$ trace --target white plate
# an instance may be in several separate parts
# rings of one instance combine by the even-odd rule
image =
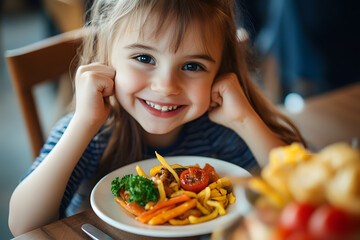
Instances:
[[[136,220],[134,216],[128,212],[115,202],[111,190],[111,182],[114,178],[123,176],[127,174],[132,174],[137,175],[135,168],[137,164],[148,174],[151,168],[161,164],[157,159],[149,159],[127,165],[108,174],[97,183],[91,193],[91,205],[97,216],[107,223],[119,229],[129,232],[141,235],[159,237],[182,237],[202,235],[211,233],[220,226],[226,226],[229,224],[241,214],[245,214],[249,211],[250,206],[246,199],[244,189],[240,187],[234,187],[234,194],[236,197],[236,202],[228,207],[226,215],[219,216],[215,219],[204,223],[180,226],[162,225],[158,225],[154,226],[142,223]],[[175,157],[165,157],[166,161],[171,165],[177,163],[185,166],[198,163],[202,169],[207,162],[213,166],[220,177],[228,175],[235,176],[250,176],[249,172],[238,166],[221,160],[210,158],[195,156],[177,156]]]

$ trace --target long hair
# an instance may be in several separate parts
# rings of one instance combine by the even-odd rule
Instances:
[[[88,64],[95,61],[110,65],[110,57],[113,40],[120,36],[121,31],[125,31],[134,22],[140,22],[143,26],[147,24],[147,19],[157,20],[158,24],[152,27],[154,36],[163,31],[173,31],[174,40],[172,47],[176,50],[180,45],[188,26],[196,20],[202,27],[202,40],[206,47],[206,35],[212,31],[222,36],[223,50],[221,65],[217,75],[231,72],[235,73],[246,96],[251,105],[269,128],[281,139],[286,143],[297,142],[304,142],[299,132],[293,124],[263,97],[250,78],[247,61],[247,44],[238,40],[234,9],[234,4],[232,0],[96,0],[91,10],[91,17],[85,28],[86,34],[80,64]],[[143,141],[143,129],[120,105],[113,96],[111,102],[113,107],[106,125],[113,132],[107,148],[102,159],[102,174],[129,163],[141,160],[145,145]]]

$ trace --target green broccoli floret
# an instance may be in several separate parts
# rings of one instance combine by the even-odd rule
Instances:
[[[154,182],[150,180],[145,177],[139,175],[135,176],[130,174],[123,176],[119,181],[119,177],[115,178],[111,183],[111,191],[115,197],[119,197],[120,195],[119,193],[122,188],[126,191],[128,191],[130,196],[127,200],[129,202],[134,202],[139,205],[144,206],[151,201],[157,201],[159,194],[158,190]]]

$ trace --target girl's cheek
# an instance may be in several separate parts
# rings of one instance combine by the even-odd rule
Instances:
[[[117,71],[117,73],[115,79],[115,90],[116,92],[120,92],[124,94],[135,94],[135,93],[140,91],[144,88],[146,87],[146,75],[140,71],[136,71],[130,67],[127,70],[123,71]]]
[[[197,106],[204,111],[206,111],[208,108],[210,104],[211,98],[211,85],[208,85],[206,84],[204,85],[192,88],[188,90],[189,95],[188,93],[189,98],[191,98],[191,102],[196,103]]]

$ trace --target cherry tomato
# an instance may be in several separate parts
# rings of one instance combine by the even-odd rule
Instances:
[[[351,215],[343,210],[340,209],[333,206],[327,205],[323,205],[318,208],[313,214],[309,222],[309,231],[312,235],[318,239],[349,239],[355,234],[356,228],[356,219]]]
[[[209,177],[209,179],[210,183],[215,182],[219,179],[219,177],[214,168],[215,167],[213,167],[210,165],[206,163],[205,168],[204,166],[203,170],[206,171]]]
[[[277,226],[271,239],[274,240],[318,240],[313,238],[312,237],[307,231],[302,231],[290,232],[286,229],[280,226]]]
[[[316,210],[316,206],[310,204],[293,202],[289,204],[282,210],[279,221],[279,225],[289,234],[293,233],[294,232],[302,232],[307,230],[308,222],[312,215],[315,211]]]
[[[189,168],[181,173],[180,176],[180,181],[181,187],[185,189],[186,190],[194,192],[199,192],[205,188],[209,183],[209,177],[207,173],[203,169],[199,168],[191,167],[193,168]]]
[[[288,237],[284,239],[288,240],[319,240],[314,238],[306,231],[298,231],[296,232],[295,232]]]

